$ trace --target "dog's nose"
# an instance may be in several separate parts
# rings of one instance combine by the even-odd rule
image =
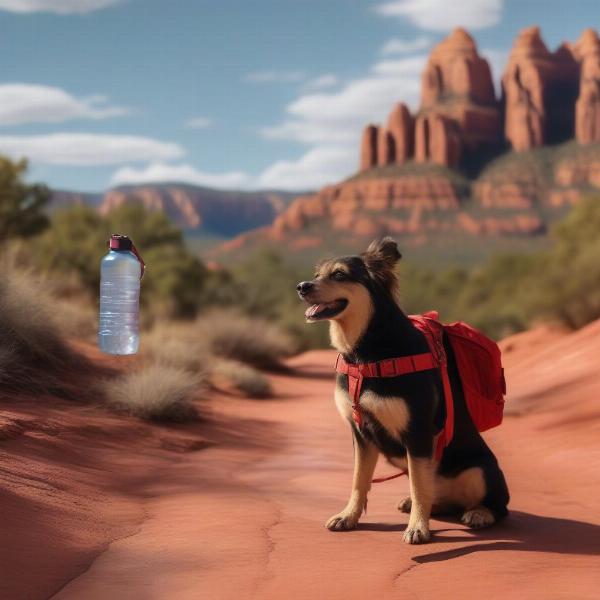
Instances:
[[[303,296],[307,294],[314,288],[314,284],[312,282],[308,281],[303,281],[298,284],[296,289],[301,296]]]

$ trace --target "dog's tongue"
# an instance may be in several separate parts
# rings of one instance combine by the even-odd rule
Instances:
[[[323,303],[319,304],[315,304],[310,306],[305,312],[305,317],[307,318],[311,318],[321,311],[326,307],[326,303]]]
[[[336,303],[332,302],[323,302],[320,304],[314,304],[306,309],[304,315],[307,319],[311,319],[329,306]]]

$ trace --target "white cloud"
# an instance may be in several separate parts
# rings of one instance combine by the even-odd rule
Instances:
[[[354,172],[357,168],[362,128],[369,122],[381,122],[385,120],[395,102],[402,101],[415,109],[419,103],[421,75],[427,59],[426,55],[414,55],[400,58],[382,60],[374,64],[365,76],[349,81],[338,90],[329,92],[322,91],[302,94],[286,107],[287,117],[279,124],[263,128],[258,132],[265,138],[301,143],[311,146],[299,159],[278,161],[258,176],[255,186],[289,189],[301,189],[312,188],[336,181]]]
[[[169,164],[162,162],[155,162],[147,166],[139,169],[129,166],[118,169],[111,178],[111,185],[171,182],[179,182],[218,188],[234,188],[249,187],[251,183],[251,177],[245,173],[238,171],[219,173],[213,173],[201,171],[188,164]]]
[[[0,0],[0,10],[18,13],[50,12],[58,14],[87,13],[105,8],[122,2],[125,0]]]
[[[259,132],[266,138],[293,141],[311,144],[353,143],[357,141],[363,126],[370,121],[380,121],[384,119],[395,102],[401,100],[416,108],[419,98],[421,73],[426,61],[425,55],[406,57],[401,59],[381,61],[372,66],[370,73],[365,77],[349,81],[340,91],[303,94],[286,107],[288,118],[278,125],[263,128]]]
[[[479,29],[493,26],[500,21],[504,0],[393,0],[376,6],[376,11],[383,16],[393,16],[404,17],[421,29],[437,31],[447,31],[459,26],[472,29]]]
[[[339,82],[338,77],[333,74],[325,74],[311,80],[306,83],[306,89],[321,89],[336,86]]]
[[[279,160],[256,176],[240,171],[221,172],[219,173],[202,171],[189,164],[171,164],[163,162],[154,162],[144,167],[138,168],[127,166],[118,169],[111,178],[110,185],[176,182],[186,183],[203,186],[228,189],[271,189],[304,190],[317,188],[327,183],[332,183],[339,179],[340,175],[347,172],[349,164],[357,161],[355,149],[348,146],[319,146],[308,151],[296,160]]]
[[[193,129],[206,129],[212,127],[214,123],[213,119],[206,117],[201,116],[195,117],[190,119],[185,122],[185,127]]]
[[[56,123],[74,119],[103,119],[127,114],[131,111],[127,108],[109,105],[107,97],[98,95],[78,98],[59,88],[41,85],[16,83],[0,84],[0,126],[25,124],[26,123]]]
[[[243,79],[243,81],[251,83],[289,83],[303,81],[306,77],[306,73],[299,71],[287,71],[268,70],[262,71],[248,73]]]
[[[408,54],[424,50],[430,47],[432,43],[432,38],[425,36],[420,36],[413,39],[407,40],[396,38],[390,39],[382,48],[382,54],[386,55],[401,54]]]
[[[31,162],[52,165],[87,166],[123,164],[128,162],[168,160],[180,158],[184,155],[184,151],[178,144],[165,142],[141,136],[82,133],[58,133],[54,134],[26,136],[0,136],[0,153],[7,154],[14,158],[27,157]]]
[[[353,170],[352,165],[358,161],[357,148],[348,145],[334,146],[323,146],[315,147],[305,153],[297,161],[283,160],[276,162],[262,172],[255,183],[255,187],[275,189],[301,190],[314,189],[328,183],[334,183],[342,176]]]

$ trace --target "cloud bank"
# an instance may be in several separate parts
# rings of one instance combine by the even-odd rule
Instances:
[[[32,123],[58,123],[74,119],[103,119],[130,114],[130,109],[109,104],[105,96],[98,95],[85,98],[77,98],[60,88],[41,85],[17,83],[0,84],[0,126],[8,126]]]
[[[394,0],[380,4],[375,7],[376,12],[383,16],[393,16],[405,18],[418,27],[425,30],[440,31],[448,31],[458,26],[470,29],[481,29],[495,25],[500,21],[504,0]]]
[[[139,136],[84,133],[56,133],[45,135],[0,136],[0,152],[17,159],[25,157],[36,163],[48,165],[81,166],[115,165],[130,162],[142,162],[179,159],[184,155],[184,151],[178,144],[159,141],[151,138]]]
[[[123,0],[0,0],[0,10],[17,13],[25,13],[46,12],[64,15],[71,14],[83,14],[106,8],[123,2]]]

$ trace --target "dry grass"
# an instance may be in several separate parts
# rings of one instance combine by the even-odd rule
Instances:
[[[199,391],[201,379],[182,369],[156,364],[139,371],[124,375],[116,379],[104,382],[103,389],[108,405],[120,412],[148,420],[172,422],[184,422],[197,417],[197,412],[191,401],[195,393]]]
[[[30,273],[17,271],[9,264],[3,261],[0,265],[0,390],[16,393],[44,393],[67,397],[79,396],[80,392],[74,385],[73,376],[87,372],[91,367],[89,361],[71,349],[64,340],[62,332],[53,319],[53,302],[42,286]]]
[[[171,323],[157,327],[143,337],[141,348],[143,355],[150,359],[152,363],[183,369],[204,378],[208,376],[210,369],[211,358],[208,354],[204,340],[198,340],[193,331],[193,324]]]
[[[246,396],[259,399],[271,397],[273,393],[272,387],[268,378],[262,373],[250,366],[237,361],[227,360],[218,360],[214,367],[213,372],[216,377],[224,379],[236,389]]]
[[[282,361],[293,354],[295,350],[295,344],[289,336],[268,322],[257,318],[253,318],[229,311],[215,311],[197,319],[193,328],[196,339],[203,341],[210,354],[220,357],[238,361],[254,367],[258,369],[276,371],[286,369]]]

